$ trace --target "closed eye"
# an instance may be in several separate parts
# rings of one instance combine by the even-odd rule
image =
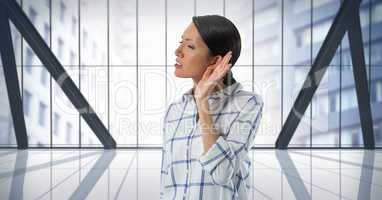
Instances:
[[[186,46],[189,47],[191,49],[195,49],[195,47],[191,45]],[[183,41],[178,42],[181,44],[183,44]]]

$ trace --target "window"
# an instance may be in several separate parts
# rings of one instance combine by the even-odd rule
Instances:
[[[342,64],[344,68],[342,69],[347,70],[352,70],[350,66],[352,65],[352,62],[351,53],[349,49],[347,49],[343,51],[342,54]]]
[[[317,43],[323,41],[325,38],[331,25],[331,21],[330,20],[326,20],[326,21],[316,24],[313,24],[313,30],[312,30],[314,35],[312,39],[312,43]],[[308,26],[307,28],[309,28]],[[307,34],[306,32],[305,34]]]
[[[39,125],[43,127],[46,125],[46,119],[47,105],[42,102],[39,103],[38,121]]]
[[[297,44],[296,46],[299,47],[306,46],[310,45],[311,41],[311,31],[310,27],[306,27],[298,31],[296,31],[296,35],[297,39],[296,38]]]
[[[361,27],[364,27],[369,25],[369,14],[368,9],[364,9],[360,10],[360,23]]]
[[[380,80],[376,82],[375,90],[376,96],[376,101],[378,102],[382,101],[382,80]]]
[[[344,111],[357,107],[357,99],[356,95],[355,90],[354,88],[347,88],[349,89],[344,89],[342,92],[342,109],[340,110]]]
[[[258,44],[255,44],[256,49],[255,49],[257,56],[256,56],[259,62],[262,61],[262,62],[266,62],[266,61],[279,53],[280,49],[279,49],[277,44],[278,40],[276,37],[274,37],[269,39],[256,43]]]
[[[47,43],[49,47],[50,30],[50,27],[45,21],[44,26],[44,38],[46,45]]]
[[[97,46],[98,45],[94,42],[93,41],[92,48],[92,57],[95,58],[96,58]]]
[[[379,125],[375,125],[374,127],[375,143],[378,144],[382,144],[382,126],[380,123]]]
[[[334,0],[313,0],[313,7],[316,8],[320,7],[321,6],[329,3],[333,1]]]
[[[82,37],[83,43],[83,47],[86,48],[87,46],[87,42],[88,38],[86,37],[88,37],[87,32],[85,29],[83,32],[83,39]]]
[[[255,12],[254,20],[255,20],[254,24],[255,28],[258,28],[278,22],[279,20],[280,14],[279,16],[278,8],[277,4],[272,4],[272,5],[264,9],[256,11]]]
[[[77,19],[74,17],[72,17],[72,24],[71,31],[73,36],[76,35],[77,25]]]
[[[58,50],[57,48],[58,56],[61,60],[63,57],[63,50],[64,42],[59,36],[58,38],[58,48],[57,46]]]
[[[353,147],[355,146],[359,146],[361,144],[360,139],[360,133],[358,131],[354,130],[351,132],[351,143]]]
[[[73,126],[71,123],[67,122],[66,125],[66,141],[67,143],[71,143],[72,138]]]
[[[60,20],[63,24],[65,22],[65,18],[66,6],[62,0],[60,3]]]
[[[31,103],[32,95],[30,92],[24,89],[23,94],[23,107],[24,113],[26,116],[30,116]]]
[[[72,51],[70,51],[70,65],[73,66],[74,66],[75,62],[75,60],[76,54]]]
[[[372,44],[372,46],[370,55],[371,59],[371,64],[374,65],[380,65],[382,60],[382,43],[376,43]]]
[[[31,73],[32,72],[32,68],[34,55],[31,49],[29,48],[31,47],[27,47],[26,50],[25,68],[27,71],[27,72]]]
[[[338,112],[339,110],[339,94],[337,93],[333,93],[329,95],[329,112]]]
[[[303,12],[309,10],[310,10],[311,6],[311,0],[294,0],[293,3],[293,12],[297,14],[298,13]],[[329,3],[333,1],[334,0],[313,0],[313,7],[316,8]]]
[[[329,111],[328,105],[329,107],[329,102],[328,102],[329,100],[327,95],[325,95],[320,98],[319,99],[319,103],[318,114],[321,115],[328,114],[328,109]]]
[[[33,25],[36,21],[37,13],[32,7],[31,7],[29,7],[29,18]]]
[[[45,68],[41,68],[41,76],[40,80],[41,84],[45,85],[43,86],[48,86],[48,73],[46,69]]]
[[[61,118],[59,114],[58,113],[54,113],[53,120],[53,132],[55,135],[59,135],[60,125],[60,118]]]
[[[303,12],[309,10],[310,10],[311,6],[311,0],[294,0],[293,3],[293,12],[297,14],[298,13]]]
[[[372,23],[378,23],[382,21],[382,3],[376,3],[372,8]]]

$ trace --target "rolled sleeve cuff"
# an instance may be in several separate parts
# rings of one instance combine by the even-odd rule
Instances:
[[[199,157],[199,161],[204,170],[208,171],[211,175],[213,172],[218,166],[220,164],[226,160],[227,161],[232,165],[233,164],[232,162],[234,157],[234,153],[232,152],[230,147],[227,141],[221,136],[220,136],[215,143],[210,148],[205,154]]]

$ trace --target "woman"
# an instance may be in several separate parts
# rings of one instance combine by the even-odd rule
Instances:
[[[192,17],[192,22],[184,32],[179,46],[175,52],[176,57],[175,76],[182,78],[192,78],[195,86],[184,94],[180,100],[174,102],[169,106],[164,119],[164,131],[161,178],[161,199],[248,199],[251,186],[251,161],[247,154],[253,144],[254,138],[261,116],[263,104],[261,99],[258,95],[242,90],[241,84],[235,81],[230,70],[239,57],[241,48],[241,41],[239,33],[234,24],[224,17],[215,15]]]

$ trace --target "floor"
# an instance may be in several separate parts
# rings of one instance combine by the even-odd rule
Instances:
[[[161,150],[113,150],[109,151],[99,150],[30,150],[20,151],[12,149],[1,149],[0,154],[0,199],[120,199],[140,199],[144,200],[158,199],[161,158]],[[254,166],[253,171],[254,189],[252,195],[252,199],[362,199],[381,199],[382,193],[382,150],[369,151],[359,150],[290,150],[286,151],[274,150],[255,150],[250,152]]]

